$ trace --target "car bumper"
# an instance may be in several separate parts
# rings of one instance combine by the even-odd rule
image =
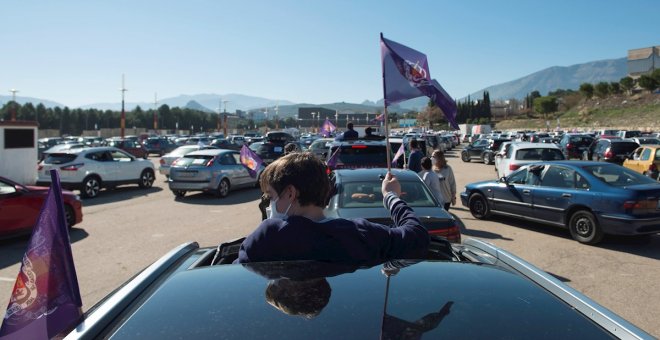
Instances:
[[[60,182],[60,185],[62,189],[69,190],[80,190],[82,187],[82,183],[78,182]],[[51,182],[49,181],[37,181],[35,186],[40,186],[49,187],[51,186]]]
[[[600,214],[599,217],[600,221],[599,221],[604,233],[616,235],[638,235],[660,233],[660,217],[646,218],[636,218],[626,215]]]
[[[191,182],[177,181],[169,180],[168,185],[170,190],[194,191],[208,191],[215,190],[211,183],[207,182]]]
[[[166,176],[169,176],[170,172],[170,167],[168,166],[163,166],[159,167],[159,173]]]
[[[461,192],[460,195],[461,202],[464,207],[468,207],[468,193],[466,192]]]

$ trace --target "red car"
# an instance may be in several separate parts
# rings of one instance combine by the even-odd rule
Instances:
[[[139,158],[147,159],[148,155],[147,149],[137,142],[131,139],[108,139],[108,146],[116,147],[117,148],[123,150],[136,157]]]
[[[24,186],[0,176],[0,239],[3,239],[18,235],[30,233],[36,221],[48,191],[49,187]],[[82,222],[82,205],[78,196],[69,191],[63,190],[63,197],[65,214],[68,227],[70,228],[74,225]]]

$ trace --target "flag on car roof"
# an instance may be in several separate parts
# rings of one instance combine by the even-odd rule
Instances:
[[[57,170],[51,170],[52,184],[42,207],[17,276],[5,317],[0,328],[0,339],[48,339],[75,326],[82,315],[81,308],[82,304],[71,249],[69,235],[65,217],[61,186]]]
[[[337,165],[340,152],[341,148],[339,145],[337,148],[328,160],[327,162],[327,166],[331,169],[334,169]]]
[[[336,129],[335,125],[331,123],[331,122],[327,117],[326,119],[322,126],[321,127],[321,133],[323,136],[324,137],[330,137],[331,133],[335,131]]]
[[[405,143],[402,142],[401,145],[395,155],[391,163],[393,167],[396,167],[397,160],[402,156],[404,155],[405,151]],[[404,156],[404,160],[405,162],[405,158]]]
[[[375,117],[375,118],[370,121],[372,123],[380,122],[384,122],[385,114],[383,113],[380,114]]]
[[[257,176],[259,168],[263,165],[263,162],[259,156],[245,145],[243,145],[240,151],[240,162],[247,168],[249,173],[251,177],[255,178]]]
[[[457,109],[456,104],[453,100],[436,80],[430,78],[430,74],[426,55],[420,52],[403,45],[387,39],[381,34],[381,55],[383,71],[384,103],[386,107],[403,101],[423,96],[429,97],[442,111],[453,128],[459,129],[455,120]]]

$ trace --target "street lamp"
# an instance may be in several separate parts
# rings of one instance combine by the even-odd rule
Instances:
[[[316,114],[315,112],[311,112],[312,117],[312,121],[310,125],[313,126],[314,126],[314,122]],[[315,126],[313,130],[314,132],[315,130]]]
[[[13,106],[12,104],[13,109],[11,111],[11,119],[12,121],[16,121],[16,109],[17,105],[16,100],[16,92],[19,92],[19,90],[14,89],[10,89],[12,90],[8,91],[12,93],[12,98]]]

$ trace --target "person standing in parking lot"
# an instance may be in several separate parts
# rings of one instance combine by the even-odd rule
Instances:
[[[444,207],[445,203],[442,191],[438,177],[432,170],[433,165],[431,159],[427,157],[423,157],[421,163],[422,171],[418,173],[419,177],[425,182],[440,205]]]
[[[456,204],[456,184],[454,174],[452,168],[448,165],[444,155],[444,152],[439,150],[435,150],[432,155],[433,163],[433,171],[437,174],[439,181],[444,203],[445,210],[449,210],[450,206]]]
[[[412,139],[409,145],[411,150],[408,161],[408,169],[418,173],[422,170],[421,162],[423,155],[419,147],[419,143],[416,139]]]
[[[426,229],[415,215],[413,210],[400,198],[401,186],[395,176],[388,172],[382,182],[381,190],[383,197],[383,204],[390,212],[394,226],[392,227],[370,222],[365,219],[328,218],[323,214],[331,188],[331,183],[326,171],[326,164],[311,153],[294,153],[283,157],[270,164],[262,173],[260,184],[262,189],[270,199],[269,218],[261,222],[255,231],[248,235],[240,247],[237,263],[297,260],[309,260],[366,265],[373,265],[394,259],[420,259],[426,257],[430,240]]]

